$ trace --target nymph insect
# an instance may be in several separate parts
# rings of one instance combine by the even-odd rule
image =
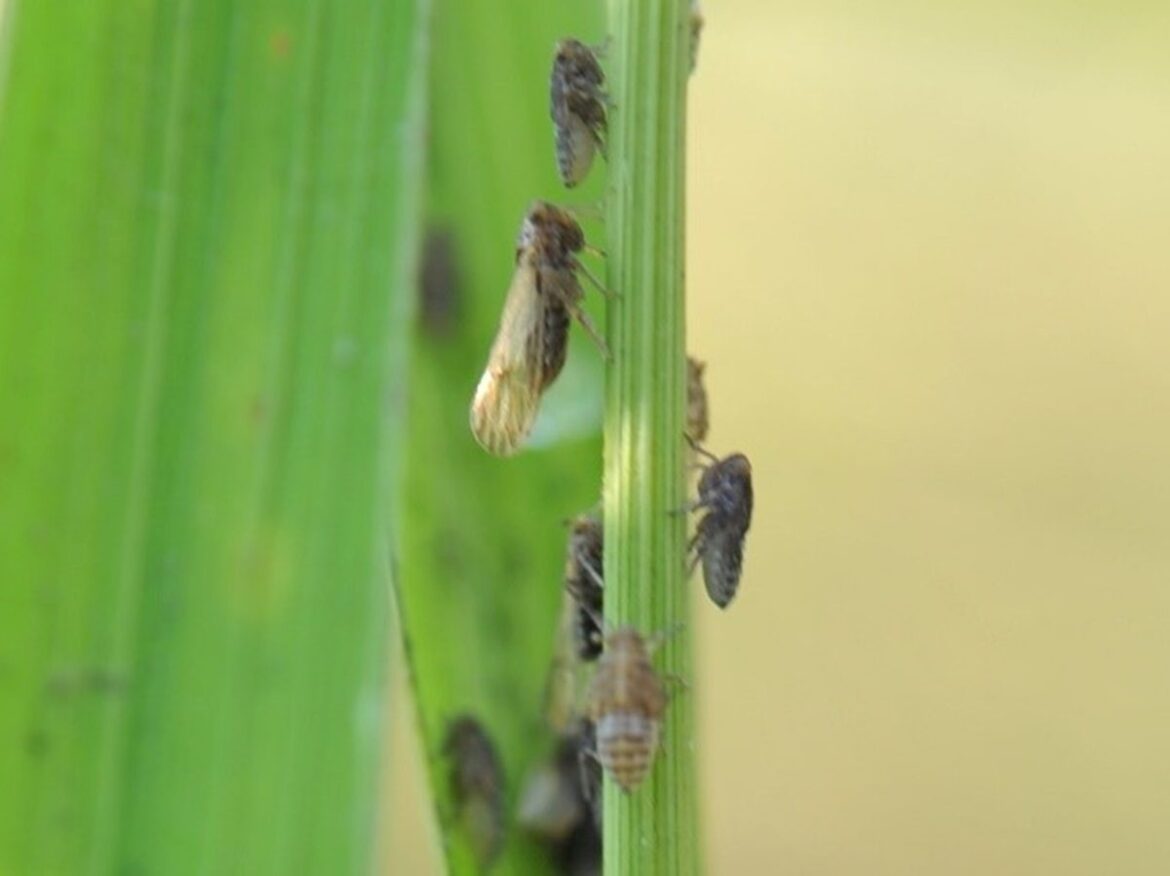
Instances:
[[[503,771],[494,746],[481,724],[473,717],[463,715],[452,721],[447,730],[443,751],[450,760],[450,779],[452,795],[456,803],[459,819],[468,841],[481,867],[486,869],[499,853],[505,837]]]
[[[605,77],[594,51],[575,39],[564,39],[557,44],[550,80],[550,113],[554,127],[557,167],[565,187],[573,188],[587,176],[597,150],[605,155],[605,138],[607,129],[606,100],[604,89]]]
[[[706,589],[713,602],[721,608],[726,608],[735,595],[741,577],[744,540],[751,523],[753,496],[750,461],[742,453],[735,453],[721,460],[692,442],[692,447],[712,461],[704,469],[698,484],[698,499],[688,506],[689,510],[707,509],[688,548],[696,551],[689,570],[701,561]]]
[[[709,426],[708,398],[703,378],[706,364],[688,356],[687,361],[687,434],[692,442],[700,443],[706,439]]]
[[[632,791],[645,779],[657,750],[661,720],[667,701],[663,684],[650,662],[650,649],[634,627],[622,627],[608,634],[589,693],[588,714],[595,728],[597,760],[625,792]]]
[[[503,457],[516,453],[533,426],[542,394],[558,376],[565,362],[570,315],[578,321],[608,358],[608,350],[602,337],[579,303],[585,296],[577,275],[579,271],[605,294],[610,294],[582,264],[576,254],[587,248],[581,227],[567,211],[546,202],[535,201],[521,225],[516,247],[516,266],[496,337],[471,406],[470,425],[475,438],[487,451]]]
[[[574,601],[574,640],[578,657],[585,662],[595,660],[601,654],[603,643],[603,632],[597,621],[603,615],[603,528],[600,519],[589,515],[582,515],[571,521],[565,568],[565,589]]]

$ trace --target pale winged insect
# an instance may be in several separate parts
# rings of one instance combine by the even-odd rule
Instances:
[[[505,827],[503,770],[494,746],[480,722],[471,716],[461,715],[448,725],[443,751],[450,761],[450,784],[460,824],[481,868],[487,868],[498,855],[503,845]]]
[[[471,405],[470,424],[474,437],[488,451],[499,456],[510,456],[520,448],[535,422],[541,396],[559,374],[565,362],[570,316],[576,319],[608,358],[608,351],[603,338],[580,305],[584,293],[577,274],[581,273],[605,295],[610,294],[576,257],[587,247],[581,227],[568,211],[546,202],[536,201],[529,210],[521,226],[516,245],[516,265],[497,334]]]
[[[604,636],[598,620],[603,615],[603,527],[600,519],[591,515],[581,515],[570,522],[570,533],[567,547],[564,579],[565,589],[574,601],[574,641],[578,658],[587,662],[595,660],[601,654]]]
[[[594,726],[596,742],[596,759],[624,791],[631,792],[646,778],[658,748],[661,720],[668,700],[662,681],[650,663],[650,648],[635,628],[626,626],[609,633],[589,691],[588,716]]]
[[[753,495],[750,461],[741,453],[732,454],[721,460],[692,442],[692,447],[712,461],[704,469],[698,484],[698,498],[687,507],[691,510],[706,510],[687,549],[696,551],[689,570],[702,563],[705,587],[710,598],[719,608],[726,608],[735,596],[741,576],[745,535],[750,527],[753,504]]]
[[[561,40],[557,45],[550,78],[550,114],[554,124],[555,146],[558,171],[565,186],[572,188],[584,179],[592,165],[596,151],[604,155],[607,127],[605,77],[594,50],[572,38]]]
[[[709,411],[708,398],[704,382],[704,375],[706,364],[688,355],[687,360],[687,434],[692,442],[700,443],[706,439],[709,427]]]

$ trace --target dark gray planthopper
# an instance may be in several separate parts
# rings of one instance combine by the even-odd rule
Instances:
[[[553,121],[558,172],[565,186],[571,188],[581,182],[589,172],[597,151],[604,156],[607,128],[606,95],[604,90],[605,78],[595,51],[574,38],[560,40],[557,46],[550,78],[550,114]]]
[[[735,596],[742,572],[744,541],[751,523],[753,496],[750,461],[740,452],[719,459],[691,441],[692,447],[711,462],[703,468],[698,487],[698,498],[688,506],[688,510],[706,510],[687,549],[694,552],[689,571],[701,562],[706,589],[713,602],[721,608],[726,608]]]

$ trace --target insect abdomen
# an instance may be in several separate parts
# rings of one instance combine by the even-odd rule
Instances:
[[[547,389],[559,375],[565,363],[567,355],[567,346],[570,316],[566,308],[560,301],[551,299],[544,302],[543,314],[544,328],[541,355],[541,370],[542,388]]]
[[[710,598],[720,608],[726,608],[735,596],[741,576],[743,557],[743,533],[732,530],[715,530],[703,538],[700,551],[705,587]]]
[[[596,149],[596,137],[585,122],[575,115],[569,114],[564,124],[557,126],[555,140],[557,165],[562,180],[567,187],[572,188],[582,181],[588,173],[592,165]]]
[[[633,712],[615,711],[602,716],[596,721],[595,728],[598,761],[624,791],[632,791],[645,779],[658,747],[659,723],[657,719]]]

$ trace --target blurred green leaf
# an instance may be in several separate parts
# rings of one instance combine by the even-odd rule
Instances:
[[[422,143],[421,2],[364,2],[95,0],[85,3],[15,2],[8,10],[0,126],[0,784],[0,874],[356,873],[368,871],[382,710],[386,627],[384,552],[394,425],[400,424]]]

